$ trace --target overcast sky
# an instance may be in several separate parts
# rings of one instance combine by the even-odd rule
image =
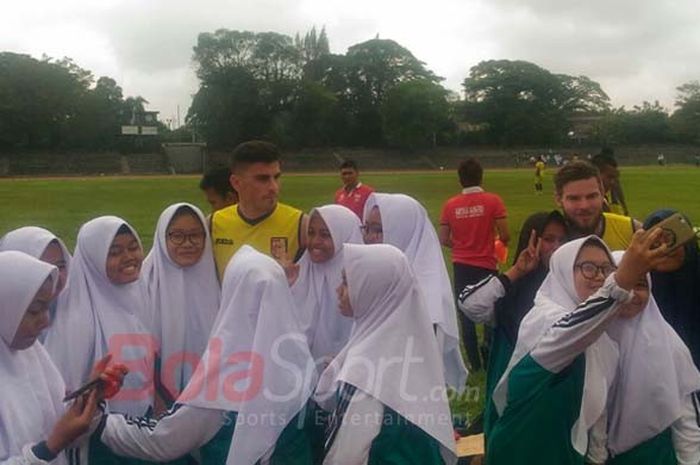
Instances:
[[[148,108],[161,111],[161,120],[175,117],[178,104],[182,123],[198,84],[192,67],[192,50],[199,32],[211,32],[219,28],[259,31],[275,31],[291,35],[326,25],[332,52],[344,53],[349,46],[376,36],[393,39],[409,49],[433,71],[446,78],[445,85],[456,92],[472,66],[485,59],[519,59],[531,61],[551,71],[575,75],[584,74],[601,83],[615,105],[631,106],[646,100],[657,100],[672,110],[677,85],[700,78],[700,10],[697,0],[427,0],[420,1],[358,0],[197,0],[11,0],[3,2],[0,18],[0,50],[26,53],[38,58],[45,54],[57,58],[68,56],[97,76],[113,76],[127,95],[141,95],[150,102]]]

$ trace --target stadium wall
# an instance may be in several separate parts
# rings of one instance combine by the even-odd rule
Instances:
[[[410,152],[396,150],[335,148],[292,150],[284,152],[283,164],[286,171],[295,172],[322,172],[335,171],[342,160],[352,159],[358,162],[361,170],[423,170],[454,169],[464,157],[477,157],[485,167],[494,168],[530,167],[529,158],[541,154],[553,154],[558,153],[567,158],[577,155],[582,159],[599,152],[601,147],[584,147],[560,149],[538,148],[504,149],[476,147],[450,148]],[[160,153],[123,154],[112,152],[86,153],[19,153],[0,155],[0,176],[54,176],[120,174],[170,174],[198,173],[209,167],[228,164],[230,153],[217,151],[207,151],[205,147],[164,147]],[[695,164],[695,155],[700,155],[700,147],[688,145],[645,145],[615,147],[615,155],[621,165],[655,165],[657,154],[664,153],[667,164]]]

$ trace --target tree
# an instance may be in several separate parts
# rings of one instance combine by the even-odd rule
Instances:
[[[670,141],[672,137],[668,112],[656,101],[652,103],[644,101],[641,106],[635,105],[632,110],[628,114],[628,118],[626,126],[626,138],[629,143],[662,143]]]
[[[639,105],[635,105],[631,110],[627,110],[623,107],[607,112],[597,124],[595,131],[597,141],[603,144],[632,144],[655,143],[664,143],[672,140],[672,135],[668,113],[657,101],[652,103],[646,101]]]
[[[60,146],[62,138],[68,125],[76,113],[78,103],[86,91],[86,86],[91,80],[90,74],[76,66],[69,60],[55,62],[46,57],[40,61],[25,55],[3,52],[0,57],[0,150],[18,149],[55,148]]]
[[[439,82],[439,78],[426,68],[424,63],[415,58],[411,52],[392,40],[373,39],[350,47],[346,55],[323,55],[307,64],[304,69],[305,78],[320,83],[335,94],[346,116],[346,122],[343,139],[354,145],[380,145],[384,142],[381,106],[388,91],[398,83],[419,79],[425,79],[432,82]]]
[[[700,81],[695,80],[684,84],[676,88],[678,94],[676,102],[676,106],[681,107],[690,103],[693,103],[700,100]]]
[[[350,72],[350,65],[349,61],[345,55],[331,54],[325,54],[305,64],[303,72],[303,79],[307,81],[317,82],[332,92],[341,100],[350,100],[352,92],[349,80]]]
[[[273,32],[255,33],[248,31],[235,31],[224,29],[220,29],[213,33],[199,33],[197,44],[194,48],[194,60],[196,64],[196,71],[200,80],[205,82],[221,73],[234,68],[244,69],[252,74],[254,78],[267,82],[277,82],[300,78],[302,70],[300,51],[296,48],[291,37]]]
[[[252,58],[253,60],[251,66],[254,76],[262,81],[274,83],[300,79],[302,70],[300,51],[295,47],[291,37],[274,32],[256,33],[257,41]]]
[[[79,67],[70,57],[57,60],[44,56],[40,61],[29,56],[10,53],[0,53],[0,150],[55,150],[66,149],[89,150],[109,150],[115,148],[120,125],[125,114],[131,116],[133,110],[142,111],[145,100],[140,97],[124,99],[122,90],[112,78],[100,77],[95,84],[92,72]]]
[[[213,147],[232,147],[245,140],[262,137],[269,128],[269,116],[264,110],[260,102],[260,88],[259,84],[250,72],[240,67],[235,67],[227,70],[220,70],[216,76],[210,76],[206,83],[202,83],[194,97],[186,119],[188,125],[192,126],[195,132],[204,136],[208,143]]]
[[[449,105],[447,99],[447,92],[441,85],[425,79],[402,82],[390,89],[383,104],[382,110],[385,136],[390,145],[408,148],[416,148],[434,145],[438,134],[449,122]]]
[[[302,81],[296,93],[293,111],[292,127],[294,136],[294,144],[298,146],[321,146],[340,142],[337,135],[342,134],[344,124],[344,116],[336,95],[321,84],[309,81]]]
[[[560,80],[563,90],[561,100],[558,104],[563,110],[569,113],[574,113],[578,112],[587,113],[599,113],[607,111],[611,108],[609,96],[603,90],[599,83],[585,76],[571,76],[563,74],[557,74],[556,77]]]
[[[120,112],[120,119],[121,123],[126,124],[136,124],[136,115],[145,111],[145,105],[149,102],[140,96],[135,97],[128,97],[123,103],[122,108]]]
[[[373,39],[351,46],[348,50],[346,56],[349,62],[348,70],[350,85],[354,90],[355,98],[373,105],[379,105],[390,88],[401,82],[417,79],[426,79],[433,82],[438,82],[442,79],[426,68],[424,63],[415,58],[411,52],[394,41],[385,39]]]
[[[220,29],[212,33],[200,33],[195,46],[193,60],[196,65],[196,73],[201,81],[205,82],[230,68],[250,68],[257,44],[257,39],[255,33],[248,31],[233,31],[225,29]]]
[[[258,33],[220,29],[213,33],[201,33],[194,49],[194,59],[201,86],[189,114],[193,123],[197,123],[208,135],[210,143],[218,144],[235,140],[243,134],[262,133],[282,144],[308,144],[313,145],[343,141],[356,145],[381,145],[383,141],[381,107],[388,90],[402,82],[419,79],[436,82],[440,80],[406,49],[392,40],[373,39],[350,47],[346,55],[331,55],[325,28],[319,33],[313,28],[302,37],[298,33],[294,39],[274,32]],[[254,131],[233,127],[246,122],[239,117],[250,111],[255,117]],[[246,96],[238,90],[254,85],[256,91]],[[238,110],[224,110],[220,102],[239,106]],[[232,72],[233,80],[219,79]],[[221,121],[222,116],[231,120]]]
[[[692,81],[677,87],[678,94],[677,99],[675,104],[677,108],[671,117],[670,122],[674,133],[679,140],[686,142],[700,143],[700,81]]]
[[[320,33],[318,35],[314,26],[310,31],[306,33],[302,39],[298,33],[296,35],[294,41],[295,46],[299,51],[303,65],[318,59],[323,56],[330,54],[330,50],[328,38],[324,27],[322,28]]]
[[[120,119],[124,111],[124,103],[122,90],[112,78],[100,76],[94,88],[85,93],[80,100],[76,113],[69,126],[69,130],[64,141],[67,147],[96,150],[106,150],[116,148],[116,137],[119,133]]]
[[[491,60],[482,62],[471,69],[463,84],[465,95],[464,114],[470,123],[485,125],[488,141],[502,145],[529,144],[553,144],[564,140],[568,127],[567,117],[578,111],[602,111],[609,107],[608,97],[597,83],[584,76],[573,77],[561,74],[554,74],[532,63],[524,61]]]
[[[281,118],[281,114],[290,114],[294,103],[294,94],[302,75],[301,52],[295,45],[291,37],[273,32],[258,33],[221,29],[213,33],[200,33],[194,52],[197,74],[201,82],[199,90],[188,113],[190,119],[214,146],[235,144],[253,134],[259,137],[269,134],[288,134],[288,118]]]

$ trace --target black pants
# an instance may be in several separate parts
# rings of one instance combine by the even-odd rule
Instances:
[[[487,362],[488,341],[490,335],[490,331],[484,331],[485,342],[484,353],[480,353],[475,323],[470,320],[463,312],[458,311],[461,327],[463,344],[464,344],[471,370],[476,371],[480,370]],[[496,273],[496,271],[484,268],[457,263],[453,263],[455,297],[457,298],[464,288],[468,285],[475,284],[487,277]],[[482,354],[484,359],[482,364]]]

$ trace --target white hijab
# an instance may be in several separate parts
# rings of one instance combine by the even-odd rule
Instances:
[[[9,232],[0,239],[0,251],[14,250],[23,252],[35,258],[40,259],[48,245],[53,241],[57,242],[62,251],[68,270],[70,269],[71,254],[70,253],[62,240],[49,231],[43,228],[32,226],[28,226],[19,228]]]
[[[187,359],[201,356],[206,348],[207,343],[220,303],[220,290],[213,257],[211,243],[204,216],[196,206],[185,203],[179,203],[170,206],[161,213],[155,232],[152,250],[144,261],[142,274],[146,282],[152,318],[152,332],[160,346],[161,370],[161,380],[165,387],[176,397],[187,383],[195,367],[182,363]],[[183,269],[171,260],[167,248],[167,229],[176,212],[183,207],[188,208],[200,221],[205,232],[203,255],[196,264]]]
[[[620,346],[619,371],[611,399],[610,398],[608,446],[613,456],[623,453],[661,433],[680,417],[683,406],[688,400],[689,395],[700,389],[700,374],[694,364],[688,349],[672,327],[663,318],[651,292],[651,279],[647,276],[650,292],[649,300],[644,310],[633,318],[615,320],[606,331]],[[614,252],[613,256],[619,264],[623,252]]]
[[[312,392],[317,377],[306,337],[299,324],[297,313],[283,269],[272,259],[249,246],[243,246],[232,258],[225,271],[222,290],[222,304],[213,329],[207,350],[179,402],[198,407],[238,412],[237,423],[227,461],[228,465],[252,465],[272,449],[284,428],[306,404]]]
[[[15,251],[0,252],[0,359],[0,377],[3,385],[0,400],[0,462],[22,454],[22,448],[46,439],[65,410],[62,401],[65,391],[63,380],[41,344],[35,343],[25,350],[12,350],[10,346],[28,307],[47,278],[52,278],[54,287],[57,279],[57,268],[25,254]],[[67,463],[62,453],[53,463],[63,464]]]
[[[310,341],[312,354],[315,359],[332,359],[342,348],[349,338],[353,323],[352,319],[339,314],[336,290],[341,283],[343,243],[362,244],[361,223],[358,217],[348,208],[338,205],[328,205],[311,210],[311,216],[317,212],[325,223],[331,235],[334,247],[334,257],[323,263],[315,263],[311,261],[308,249],[299,261],[299,276],[291,288],[297,306],[305,316],[302,323]]]
[[[550,260],[550,271],[536,295],[533,307],[521,323],[515,349],[508,366],[494,391],[493,400],[500,415],[506,408],[508,394],[508,378],[512,369],[533,349],[544,335],[559,319],[575,310],[580,302],[574,285],[574,265],[581,248],[588,242],[594,241],[600,244],[613,261],[609,250],[602,240],[596,236],[590,236],[568,242],[555,251]],[[585,455],[588,444],[588,432],[604,412],[610,388],[614,381],[619,355],[617,345],[604,332],[598,340],[585,350],[586,365],[583,397],[579,417],[571,432],[572,444],[579,454]]]
[[[348,245],[344,247],[343,263],[346,274],[350,302],[354,312],[355,325],[348,343],[322,374],[318,384],[315,397],[325,408],[329,408],[336,393],[342,383],[350,384],[379,401],[419,427],[440,443],[443,457],[447,465],[456,463],[455,446],[450,412],[448,404],[440,354],[428,313],[416,279],[404,254],[392,245]]]
[[[63,376],[69,390],[75,390],[86,382],[95,363],[111,351],[114,357],[113,361],[126,363],[132,371],[126,376],[122,392],[109,401],[110,411],[137,416],[143,416],[152,404],[153,388],[153,368],[155,343],[142,320],[147,314],[147,301],[145,287],[141,280],[124,285],[112,285],[106,273],[106,262],[110,246],[120,228],[125,224],[139,241],[136,231],[122,219],[114,216],[103,216],[85,223],[78,233],[76,249],[69,275],[70,287],[60,295],[55,322],[48,332],[45,345]]]
[[[72,258],[70,253],[62,240],[49,231],[43,228],[32,226],[27,226],[16,229],[7,233],[4,237],[0,239],[0,251],[13,250],[23,252],[35,258],[40,259],[44,252],[51,242],[56,241],[61,249],[67,272],[70,270],[70,263]],[[51,305],[50,315],[51,319],[55,318],[55,308],[57,303],[55,300]],[[45,330],[39,338],[41,342],[45,341],[48,330]],[[68,286],[67,280],[61,292],[65,291]]]
[[[442,357],[447,384],[459,392],[464,390],[468,374],[462,357],[455,304],[452,288],[439,241],[437,235],[425,209],[417,200],[403,194],[372,193],[365,204],[364,216],[366,220],[373,207],[378,206],[382,218],[383,238],[384,243],[393,245],[404,252],[417,279],[426,302],[425,307],[429,312],[432,323],[437,326],[438,339],[441,343]]]

